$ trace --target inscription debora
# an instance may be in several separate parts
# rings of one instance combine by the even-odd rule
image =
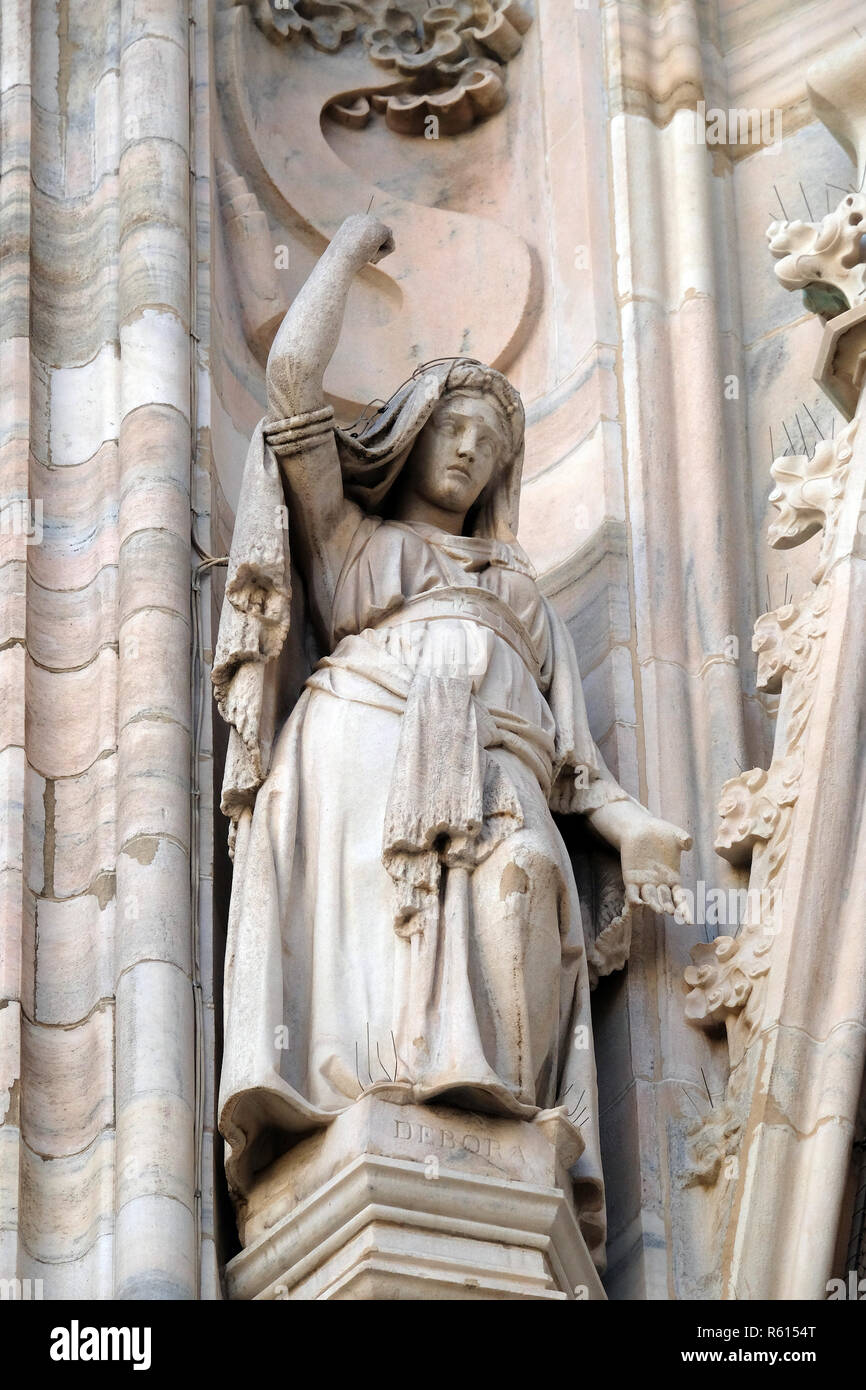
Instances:
[[[500,1142],[489,1135],[466,1132],[457,1137],[458,1132],[438,1126],[394,1118],[394,1138],[417,1144],[427,1149],[439,1149],[457,1152],[461,1150],[494,1161],[502,1159],[522,1164],[526,1162],[524,1154],[519,1145],[510,1145],[504,1153]]]

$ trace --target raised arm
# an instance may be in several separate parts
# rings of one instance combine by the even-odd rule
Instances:
[[[358,521],[358,509],[344,498],[339,460],[333,433],[321,419],[324,412],[323,375],[336,347],[352,279],[365,264],[378,262],[394,248],[390,230],[371,216],[351,216],[342,225],[290,307],[276,335],[267,363],[269,420],[266,431],[287,477],[292,508],[293,534],[320,624],[327,628],[336,584],[348,545]],[[282,421],[286,427],[275,433],[271,427]]]
[[[393,250],[393,240],[389,229],[372,216],[355,215],[346,219],[321,257],[283,319],[269,354],[267,369],[268,402],[272,418],[278,419],[317,409],[322,406],[324,372],[335,350],[341,329],[348,292],[355,275],[367,263],[375,264]]]

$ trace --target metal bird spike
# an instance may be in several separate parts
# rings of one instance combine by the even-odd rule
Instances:
[[[699,1118],[703,1118],[701,1113],[694,1100],[684,1086],[681,1085],[681,1088],[695,1110],[695,1111]]]
[[[795,412],[795,418],[802,440],[804,452],[808,460],[811,457],[806,442],[802,426],[799,420],[799,416],[797,412]]]
[[[824,436],[815,418],[812,414],[805,402],[803,402],[803,407],[807,414],[821,440],[823,440]]]

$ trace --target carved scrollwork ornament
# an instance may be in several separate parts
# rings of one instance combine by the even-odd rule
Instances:
[[[771,473],[776,485],[769,495],[769,500],[777,509],[780,517],[768,529],[768,542],[775,549],[787,549],[798,546],[823,529],[824,537],[819,563],[812,577],[817,584],[825,573],[836,539],[840,510],[853,452],[853,440],[859,423],[855,418],[833,439],[822,439],[812,455],[785,455],[773,460]]]
[[[681,1181],[684,1187],[704,1186],[711,1187],[721,1178],[727,1160],[735,1163],[743,1126],[743,1120],[738,1107],[727,1099],[723,1104],[713,1107],[706,1116],[692,1120],[686,1128],[690,1164]]]
[[[863,238],[866,227],[866,196],[852,191],[820,223],[797,221],[774,221],[766,231],[770,249],[777,262],[775,273],[781,284],[788,290],[803,289],[805,306],[826,321],[866,301],[866,258],[863,251]]]
[[[712,1185],[738,1145],[741,1123],[735,1080],[746,1051],[762,1024],[773,944],[783,929],[783,880],[803,771],[806,734],[812,711],[831,598],[830,565],[836,553],[842,505],[853,451],[855,420],[834,439],[821,441],[812,456],[784,456],[774,461],[772,472],[776,485],[769,495],[779,514],[767,537],[774,548],[785,549],[802,543],[821,530],[824,542],[813,580],[817,587],[800,599],[760,616],[754,627],[753,647],[758,655],[757,688],[782,696],[773,758],[769,768],[744,771],[724,784],[719,806],[720,822],[715,847],[718,854],[731,863],[750,869],[746,916],[734,935],[722,935],[691,947],[692,964],[685,970],[687,1020],[711,1032],[725,1028],[732,1073],[724,1106],[689,1126],[692,1166],[686,1183]]]
[[[326,114],[350,128],[364,128],[375,111],[382,113],[389,128],[404,135],[458,134],[501,110],[506,101],[504,67],[519,51],[532,19],[517,0],[458,0],[452,4],[426,5],[415,0],[396,5],[385,0],[248,0],[256,23],[273,40],[304,41],[326,55],[357,41],[370,62],[370,82],[363,89],[332,100]],[[376,68],[388,75],[387,84],[377,91]]]

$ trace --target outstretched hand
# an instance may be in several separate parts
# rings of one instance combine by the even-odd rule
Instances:
[[[622,870],[626,891],[626,901],[636,905],[645,905],[658,913],[677,913],[677,920],[684,923],[691,922],[690,902],[680,883],[680,854],[691,847],[691,837],[673,823],[648,815],[634,818],[623,832],[620,845]]]

